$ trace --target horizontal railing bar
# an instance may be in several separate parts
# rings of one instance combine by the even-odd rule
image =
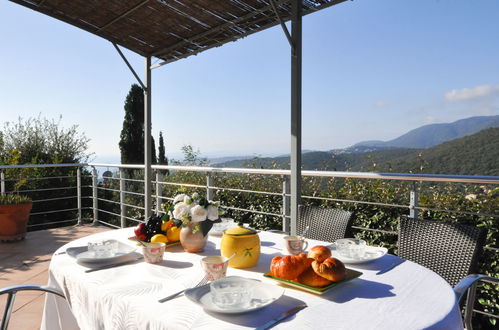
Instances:
[[[77,198],[77,196],[70,196],[68,197],[61,197],[57,198],[41,199],[31,201],[34,203],[39,202],[41,202],[55,201],[57,200],[70,199]]]
[[[65,220],[52,222],[36,224],[31,224],[27,226],[28,228],[41,226],[45,225],[60,224],[58,223],[74,222],[79,220],[75,218],[76,219]]]
[[[112,215],[117,217],[121,217],[121,215],[101,209],[98,209],[98,211]],[[125,218],[132,221],[136,221],[140,222],[141,221],[127,216],[122,216]],[[119,228],[121,228],[120,226]]]
[[[284,194],[280,193],[271,192],[259,191],[247,190],[243,189],[231,188],[227,188],[212,186],[210,186],[206,188],[210,188],[216,190],[240,192],[250,193],[261,194],[276,196],[281,196]]]
[[[409,208],[409,205],[390,204],[386,203],[371,202],[342,199],[331,198],[323,197],[312,196],[308,196],[304,195],[306,196],[302,196],[302,198],[309,199],[325,200],[329,201],[346,202],[363,204],[381,206],[397,207],[402,208]]]
[[[30,213],[30,215],[48,214],[61,212],[65,212],[74,211],[78,210],[78,208],[73,208],[69,209],[65,209],[49,211],[38,212]]]
[[[119,229],[122,227],[118,226],[117,226],[106,222],[101,220],[96,220],[100,223],[114,228]]]
[[[124,203],[122,204],[128,207],[136,208],[140,209],[145,210],[145,208],[140,206]],[[121,203],[116,201],[107,200],[107,199],[98,198],[99,201],[114,203],[114,204],[121,205]]]
[[[97,188],[98,190],[102,190],[111,191],[119,193],[122,192],[119,190],[110,188],[98,187]],[[124,191],[124,193],[129,194],[137,195],[142,196],[144,196],[144,193],[139,193],[128,191]]]
[[[76,176],[58,176],[54,177],[47,177],[31,178],[33,177],[27,178],[23,178],[24,180],[29,181],[50,180],[48,179],[63,179],[72,178],[76,178]],[[8,182],[15,182],[19,181],[19,178],[15,178],[17,179],[6,179],[3,181]]]
[[[27,190],[19,190],[16,192],[29,192],[46,191],[64,190],[69,189],[75,189],[78,187],[74,186],[70,186],[68,187],[64,187],[50,188],[46,188]],[[11,192],[15,192],[13,191],[8,191]]]
[[[496,315],[489,313],[479,310],[473,309],[473,313],[474,312],[485,315],[489,317],[490,317],[494,318],[499,319],[499,315]]]
[[[165,185],[178,186],[182,186],[194,188],[206,188],[206,185],[189,184],[183,183],[165,182],[161,183]]]
[[[4,169],[25,168],[43,168],[64,167],[84,167],[89,165],[86,163],[71,163],[69,164],[37,164],[17,165],[0,165],[0,170]]]
[[[496,253],[498,253],[499,252],[499,248],[492,247],[486,246],[485,245],[484,249],[494,251]]]
[[[245,209],[241,208],[225,206],[223,207],[226,209],[241,211],[248,212],[260,214],[272,216],[282,217],[282,214],[277,214],[266,212],[254,210]]]
[[[499,214],[493,214],[485,213],[473,212],[457,210],[440,209],[421,206],[413,207],[416,209],[423,210],[427,210],[439,212],[455,213],[459,214],[463,214],[479,216],[494,217],[499,217]]]

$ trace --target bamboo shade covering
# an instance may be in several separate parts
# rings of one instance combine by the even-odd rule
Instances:
[[[168,63],[181,59],[244,37],[254,33],[279,24],[278,19],[269,0],[10,0],[16,3],[65,22],[99,36],[144,56],[154,56]],[[347,0],[302,0],[302,16],[342,2]],[[286,22],[291,14],[291,0],[274,0],[279,16]]]

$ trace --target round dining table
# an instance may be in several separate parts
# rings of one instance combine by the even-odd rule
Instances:
[[[220,237],[210,236],[203,253],[186,253],[180,245],[167,247],[163,261],[156,264],[145,263],[143,259],[109,268],[91,272],[66,251],[71,247],[85,249],[88,241],[100,239],[115,239],[134,248],[136,243],[127,239],[133,235],[133,228],[123,228],[99,233],[75,240],[58,249],[52,257],[49,269],[49,285],[63,292],[66,299],[51,295],[46,296],[44,311],[41,328],[47,330],[92,329],[244,329],[260,327],[294,307],[306,304],[305,308],[275,325],[276,329],[292,328],[297,329],[463,329],[460,310],[451,286],[433,271],[407,260],[390,270],[378,275],[379,272],[401,258],[387,254],[376,260],[358,264],[346,264],[347,268],[362,272],[359,277],[336,286],[321,295],[311,293],[283,285],[284,293],[279,299],[259,310],[237,314],[228,314],[211,312],[182,295],[161,304],[158,300],[180,290],[195,286],[204,276],[200,261],[205,256],[220,255]],[[258,233],[261,241],[261,252],[258,264],[252,268],[242,269],[228,268],[227,276],[239,276],[258,280],[271,285],[282,285],[262,275],[268,272],[273,257],[287,254],[282,234],[263,232]],[[309,239],[309,247],[332,244]],[[139,254],[142,249],[138,248],[135,253]]]

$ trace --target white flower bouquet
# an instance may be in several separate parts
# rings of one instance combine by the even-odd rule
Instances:
[[[195,193],[190,196],[182,193],[176,196],[175,197],[172,204],[163,204],[162,206],[164,211],[174,220],[177,227],[193,225],[193,232],[202,230],[204,237],[207,234],[215,222],[220,222],[219,216],[223,213],[219,207],[219,202],[209,201],[205,198],[201,197],[198,193]]]

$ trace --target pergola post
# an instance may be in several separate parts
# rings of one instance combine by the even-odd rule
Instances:
[[[302,76],[301,72],[302,68],[302,17],[301,12],[302,0],[293,0],[292,4],[291,27],[291,37],[292,41],[291,54],[291,154],[290,158],[291,164],[291,217],[290,230],[292,236],[297,234],[298,209],[301,199],[301,96]]]
[[[144,100],[144,196],[145,220],[147,220],[151,214],[152,204],[152,169],[151,165],[152,161],[151,138],[151,57],[147,56],[145,59],[145,79]]]

